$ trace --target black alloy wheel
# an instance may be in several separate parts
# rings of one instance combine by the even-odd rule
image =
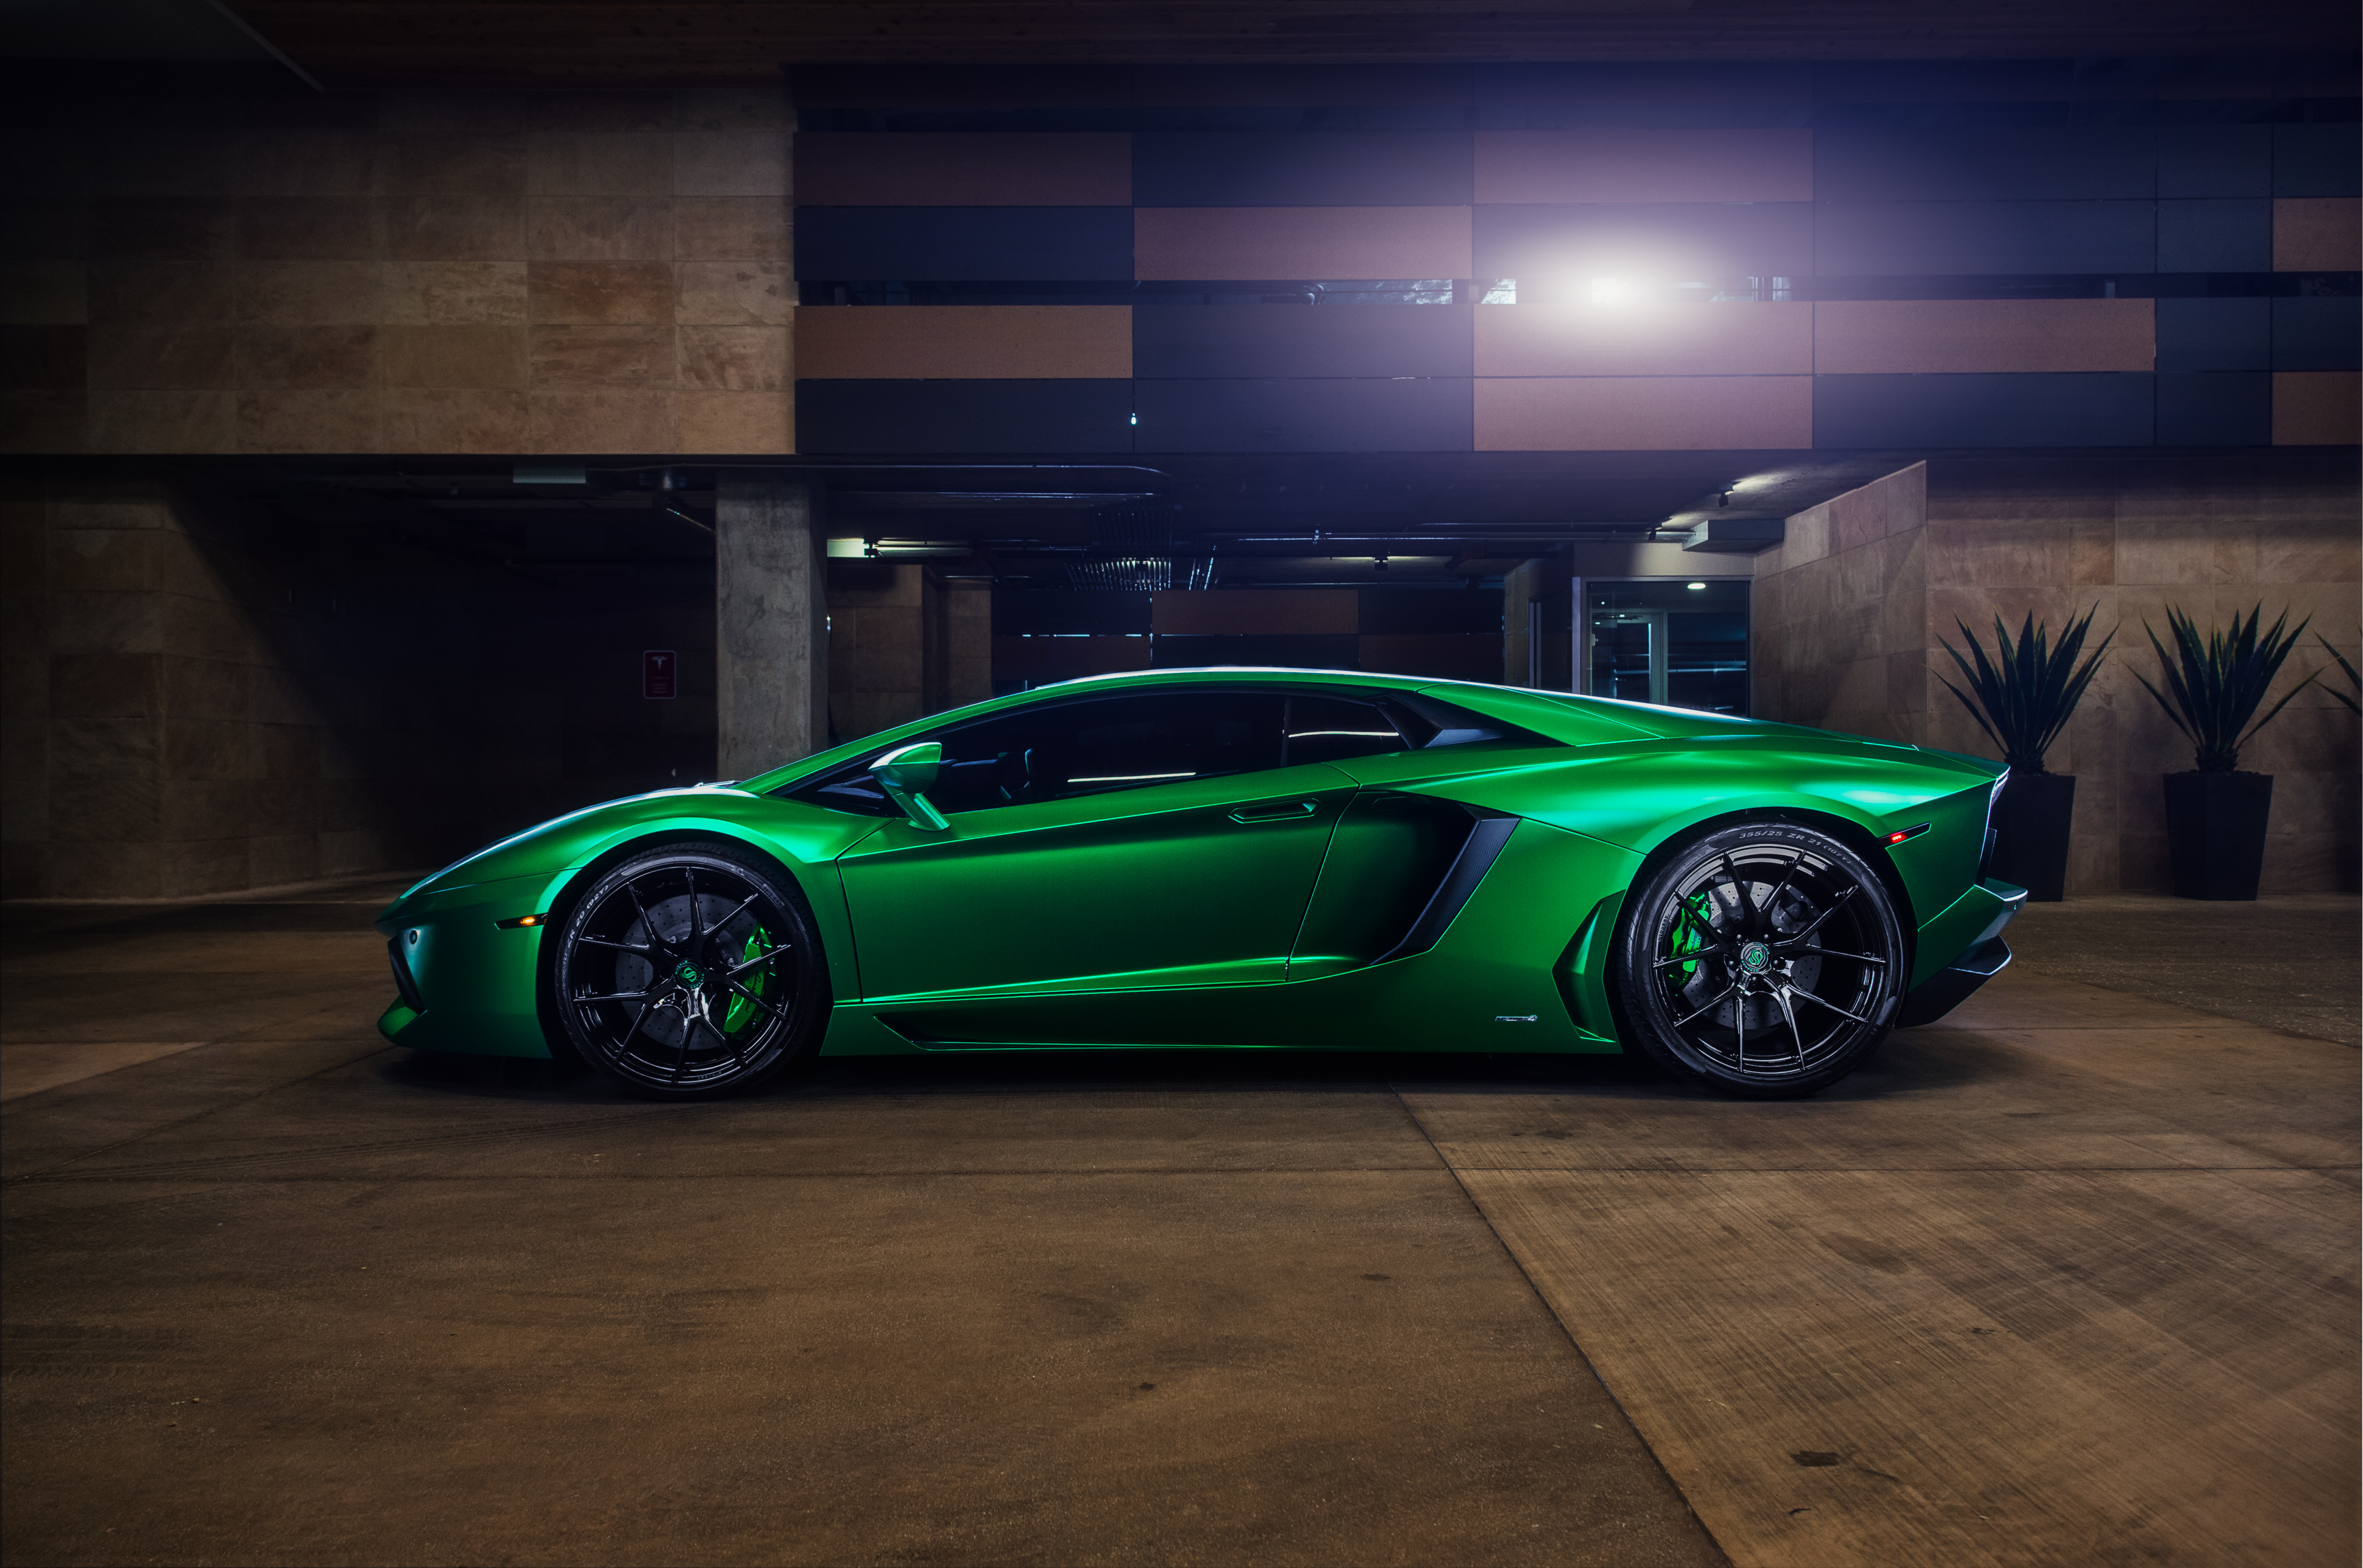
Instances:
[[[1616,996],[1628,1038],[1679,1077],[1753,1099],[1810,1095],[1858,1067],[1889,1033],[1909,972],[1910,945],[1888,889],[1862,857],[1827,834],[1791,824],[1754,823],[1708,833],[1663,860],[1628,900],[1615,951]]]
[[[827,1013],[826,975],[812,920],[786,876],[713,845],[677,845],[660,847],[612,868],[575,904],[562,929],[554,971],[555,1000],[567,1037],[582,1056],[635,1095],[671,1099],[711,1097],[744,1088],[771,1077],[813,1045]]]

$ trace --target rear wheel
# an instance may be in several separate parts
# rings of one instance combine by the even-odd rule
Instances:
[[[1826,833],[1788,824],[1762,823],[1725,828],[1692,841],[1662,862],[1628,900],[1615,952],[1616,994],[1629,1038],[1676,1075],[1729,1092],[1763,1099],[1809,1095],[1845,1076],[1869,1055],[1889,1032],[1907,974],[1908,944],[1892,900],[1870,866]]]
[[[773,1075],[815,1043],[826,1013],[826,977],[814,925],[793,885],[780,872],[705,844],[660,846],[611,869],[576,902],[560,933],[553,979],[557,1010],[570,1043],[582,1056],[633,1093],[654,1098],[703,1098],[741,1090]]]

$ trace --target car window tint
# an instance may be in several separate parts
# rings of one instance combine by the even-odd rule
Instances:
[[[893,816],[901,814],[869,771],[869,758],[840,767],[816,781],[782,793],[790,793],[828,809],[871,816]]]
[[[944,734],[945,762],[930,799],[947,813],[1058,800],[1269,768],[1280,765],[1282,698],[1267,694],[1176,691],[1065,703],[988,720]]]
[[[1392,753],[1409,749],[1406,740],[1384,712],[1368,704],[1323,696],[1295,695],[1288,699],[1286,763],[1291,766]]]

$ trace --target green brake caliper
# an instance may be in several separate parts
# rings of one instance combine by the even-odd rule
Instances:
[[[1702,893],[1684,900],[1681,906],[1687,917],[1677,921],[1672,935],[1670,957],[1678,957],[1703,951],[1708,944],[1702,933],[1712,926],[1712,906],[1708,895]],[[1684,989],[1696,976],[1698,966],[1693,962],[1680,966],[1675,989]]]
[[[758,1016],[760,1010],[745,996],[734,995],[723,1019],[722,1027],[725,1034],[736,1034]],[[770,966],[750,972],[739,982],[758,998],[769,1000],[771,979]],[[749,935],[739,958],[740,962],[755,959],[767,952],[768,933],[759,926]]]

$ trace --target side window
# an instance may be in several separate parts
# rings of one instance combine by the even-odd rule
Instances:
[[[1367,704],[1325,696],[1294,695],[1288,699],[1285,761],[1289,767],[1409,750],[1409,743],[1383,710]]]
[[[984,720],[935,736],[944,746],[944,763],[930,799],[946,813],[1037,802],[1275,767],[1485,742],[1553,744],[1506,724],[1426,698],[1395,693],[1372,703],[1324,695],[1243,691],[1165,690],[1057,703]],[[782,792],[835,811],[883,818],[900,815],[867,771],[871,756],[865,756]]]
[[[971,725],[944,735],[945,764],[930,799],[947,813],[1058,800],[1269,768],[1281,764],[1282,698],[1255,693],[1168,691],[1060,704]]]
[[[826,808],[854,814],[880,817],[900,816],[900,810],[889,800],[868,770],[870,757],[839,767],[820,778],[776,792]]]

